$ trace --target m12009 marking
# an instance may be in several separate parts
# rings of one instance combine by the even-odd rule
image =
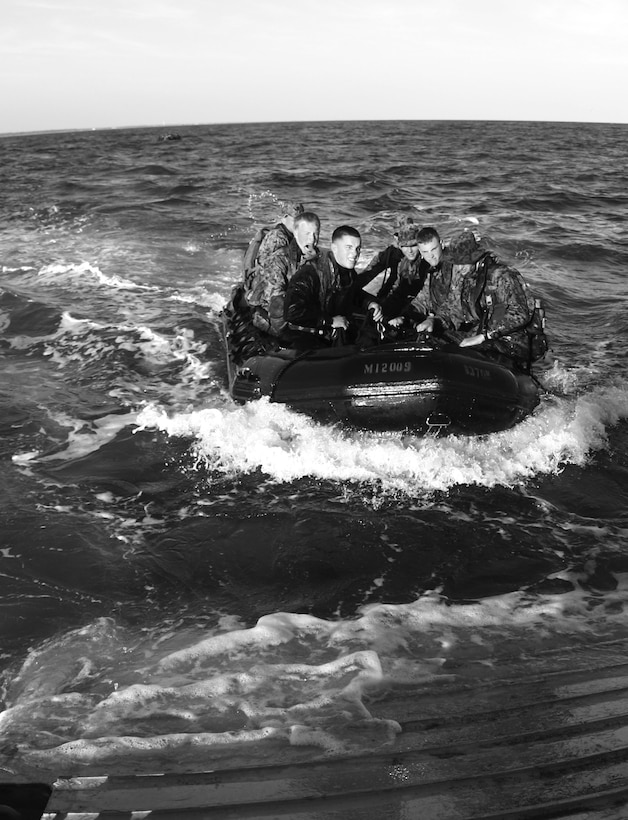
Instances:
[[[409,361],[398,362],[377,362],[376,363],[364,364],[364,373],[368,375],[394,373],[410,373],[413,364]]]

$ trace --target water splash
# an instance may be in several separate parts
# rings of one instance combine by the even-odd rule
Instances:
[[[450,437],[435,439],[396,434],[387,435],[346,430],[339,426],[324,426],[283,406],[263,400],[240,407],[232,405],[169,415],[165,409],[152,404],[138,415],[139,428],[156,428],[170,435],[190,438],[198,461],[208,469],[230,474],[260,470],[278,482],[290,482],[306,476],[337,482],[368,482],[380,484],[386,491],[403,493],[413,496],[466,484],[486,487],[519,485],[538,475],[557,473],[567,464],[583,465],[591,453],[607,446],[607,428],[628,417],[628,388],[603,388],[578,397],[548,397],[533,415],[509,431],[482,437]]]

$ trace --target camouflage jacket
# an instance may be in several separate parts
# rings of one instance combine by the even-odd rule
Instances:
[[[437,317],[444,327],[450,330],[457,330],[464,321],[464,313],[462,303],[462,297],[463,283],[467,275],[473,271],[473,265],[454,264],[445,250],[441,265],[436,269],[430,271],[428,285],[416,299],[416,303],[422,307],[424,312],[433,314]]]
[[[277,250],[288,245],[292,238],[292,234],[281,222],[270,228],[266,227],[259,229],[251,241],[245,253],[243,265],[243,282],[245,295],[249,304],[254,305],[259,297],[259,289],[264,277],[264,268],[269,259]]]
[[[284,224],[280,222],[276,225],[268,230],[263,239],[260,245],[257,258],[257,263],[263,268],[272,255],[281,248],[287,246],[293,238],[293,235]]]
[[[490,253],[485,253],[475,264],[455,265],[445,254],[441,268],[431,272],[425,307],[427,312],[433,313],[447,329],[460,332],[462,336],[470,336],[482,333],[489,333],[502,340],[501,346],[513,355],[518,355],[528,343],[524,328],[530,320],[531,312],[523,279],[518,271],[500,262]]]
[[[504,337],[518,332],[530,321],[531,314],[522,277],[518,271],[499,262],[489,254],[480,260],[464,278],[460,297],[463,311],[463,322],[474,332],[487,332]]]

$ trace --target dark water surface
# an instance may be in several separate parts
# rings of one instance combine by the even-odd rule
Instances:
[[[245,750],[265,737],[332,748],[361,742],[354,730],[371,719],[361,693],[366,684],[434,679],[445,664],[495,665],[504,653],[533,660],[547,645],[587,646],[626,635],[628,623],[628,458],[627,307],[628,127],[616,125],[448,122],[358,122],[185,127],[180,141],[161,142],[156,128],[0,137],[0,546],[0,640],[2,691],[0,766],[11,772],[50,767],[150,766],[194,735],[199,754],[231,733],[233,747]],[[387,244],[401,212],[445,235],[470,225],[502,256],[516,266],[546,303],[552,349],[538,374],[547,391],[533,416],[507,433],[474,439],[377,435],[321,426],[279,405],[235,406],[229,398],[217,318],[239,273],[244,248],[258,225],[273,221],[284,198],[300,200],[322,216],[322,245],[338,223],[351,222],[363,235],[362,264]],[[370,731],[395,731],[371,720]]]

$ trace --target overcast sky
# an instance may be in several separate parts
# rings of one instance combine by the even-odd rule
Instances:
[[[0,132],[203,123],[367,119],[477,119],[573,121],[628,123],[628,1],[624,0],[315,0],[52,0],[1,0]]]

